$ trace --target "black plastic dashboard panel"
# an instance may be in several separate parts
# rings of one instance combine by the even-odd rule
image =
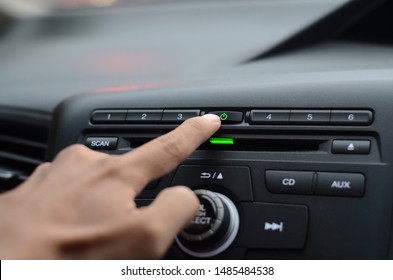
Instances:
[[[261,85],[230,87],[158,89],[106,94],[84,94],[68,99],[57,108],[51,135],[48,159],[52,159],[63,148],[74,143],[82,143],[110,154],[119,154],[130,151],[147,141],[175,128],[178,124],[154,121],[145,123],[92,123],[92,115],[97,110],[128,110],[140,112],[151,110],[198,111],[202,114],[209,111],[224,112],[243,112],[242,122],[224,123],[214,138],[233,139],[233,145],[215,145],[208,142],[204,144],[176,170],[161,179],[138,197],[138,204],[147,205],[159,191],[174,184],[185,184],[194,189],[203,188],[223,194],[235,203],[240,216],[240,229],[231,247],[216,257],[218,258],[335,259],[384,259],[390,257],[393,191],[391,166],[393,159],[393,133],[389,129],[393,115],[391,108],[393,81],[386,81],[370,82],[360,88],[357,81],[287,85],[271,86]],[[319,122],[314,123],[290,122],[273,124],[249,123],[252,110],[264,111],[341,112],[366,112],[373,118],[364,123],[358,124]],[[167,258],[192,258],[174,245]],[[90,144],[96,139],[95,147]],[[287,186],[294,186],[288,192]],[[363,152],[357,153],[358,148]]]

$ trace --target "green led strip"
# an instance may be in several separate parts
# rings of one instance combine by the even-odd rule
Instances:
[[[234,139],[232,138],[210,138],[210,143],[213,145],[234,145]]]

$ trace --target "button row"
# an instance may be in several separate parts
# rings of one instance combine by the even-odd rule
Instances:
[[[343,125],[369,125],[372,121],[372,112],[367,110],[342,111],[340,110],[252,110],[250,116],[250,123],[253,124],[320,124]]]
[[[335,110],[251,110],[249,124],[262,124],[267,125],[272,124],[313,124],[348,125],[370,125],[373,119],[373,115],[371,111],[367,110],[355,110],[351,111]],[[156,123],[160,122],[167,123],[180,123],[187,119],[200,115],[200,110],[158,110],[97,110],[92,113],[92,123],[103,124],[111,124],[134,123],[138,124],[145,123]],[[219,116],[223,124],[227,124],[242,123],[245,112],[238,111],[208,111]]]
[[[189,118],[195,117],[200,115],[200,110],[97,110],[93,112],[92,119],[92,123],[104,123],[108,124],[125,123],[154,123],[161,122],[176,123],[180,123],[184,121]]]
[[[365,188],[365,179],[364,175],[356,173],[339,173],[317,172],[289,171],[277,171],[269,170],[265,172],[266,178],[266,185],[269,191],[273,193],[284,194],[313,194],[320,195],[343,196],[353,196],[358,197],[363,196]]]

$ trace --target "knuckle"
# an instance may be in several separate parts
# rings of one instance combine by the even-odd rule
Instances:
[[[33,172],[37,173],[41,173],[47,170],[51,165],[51,163],[47,162],[45,162],[41,164],[35,169],[35,171]]]
[[[66,148],[60,152],[57,158],[57,160],[66,159],[81,159],[87,157],[90,151],[88,148],[80,144],[75,144]]]

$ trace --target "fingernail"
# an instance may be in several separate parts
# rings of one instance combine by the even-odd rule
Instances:
[[[218,116],[214,114],[206,114],[202,116],[204,118],[209,120],[213,123],[220,123],[220,119],[219,116]]]

